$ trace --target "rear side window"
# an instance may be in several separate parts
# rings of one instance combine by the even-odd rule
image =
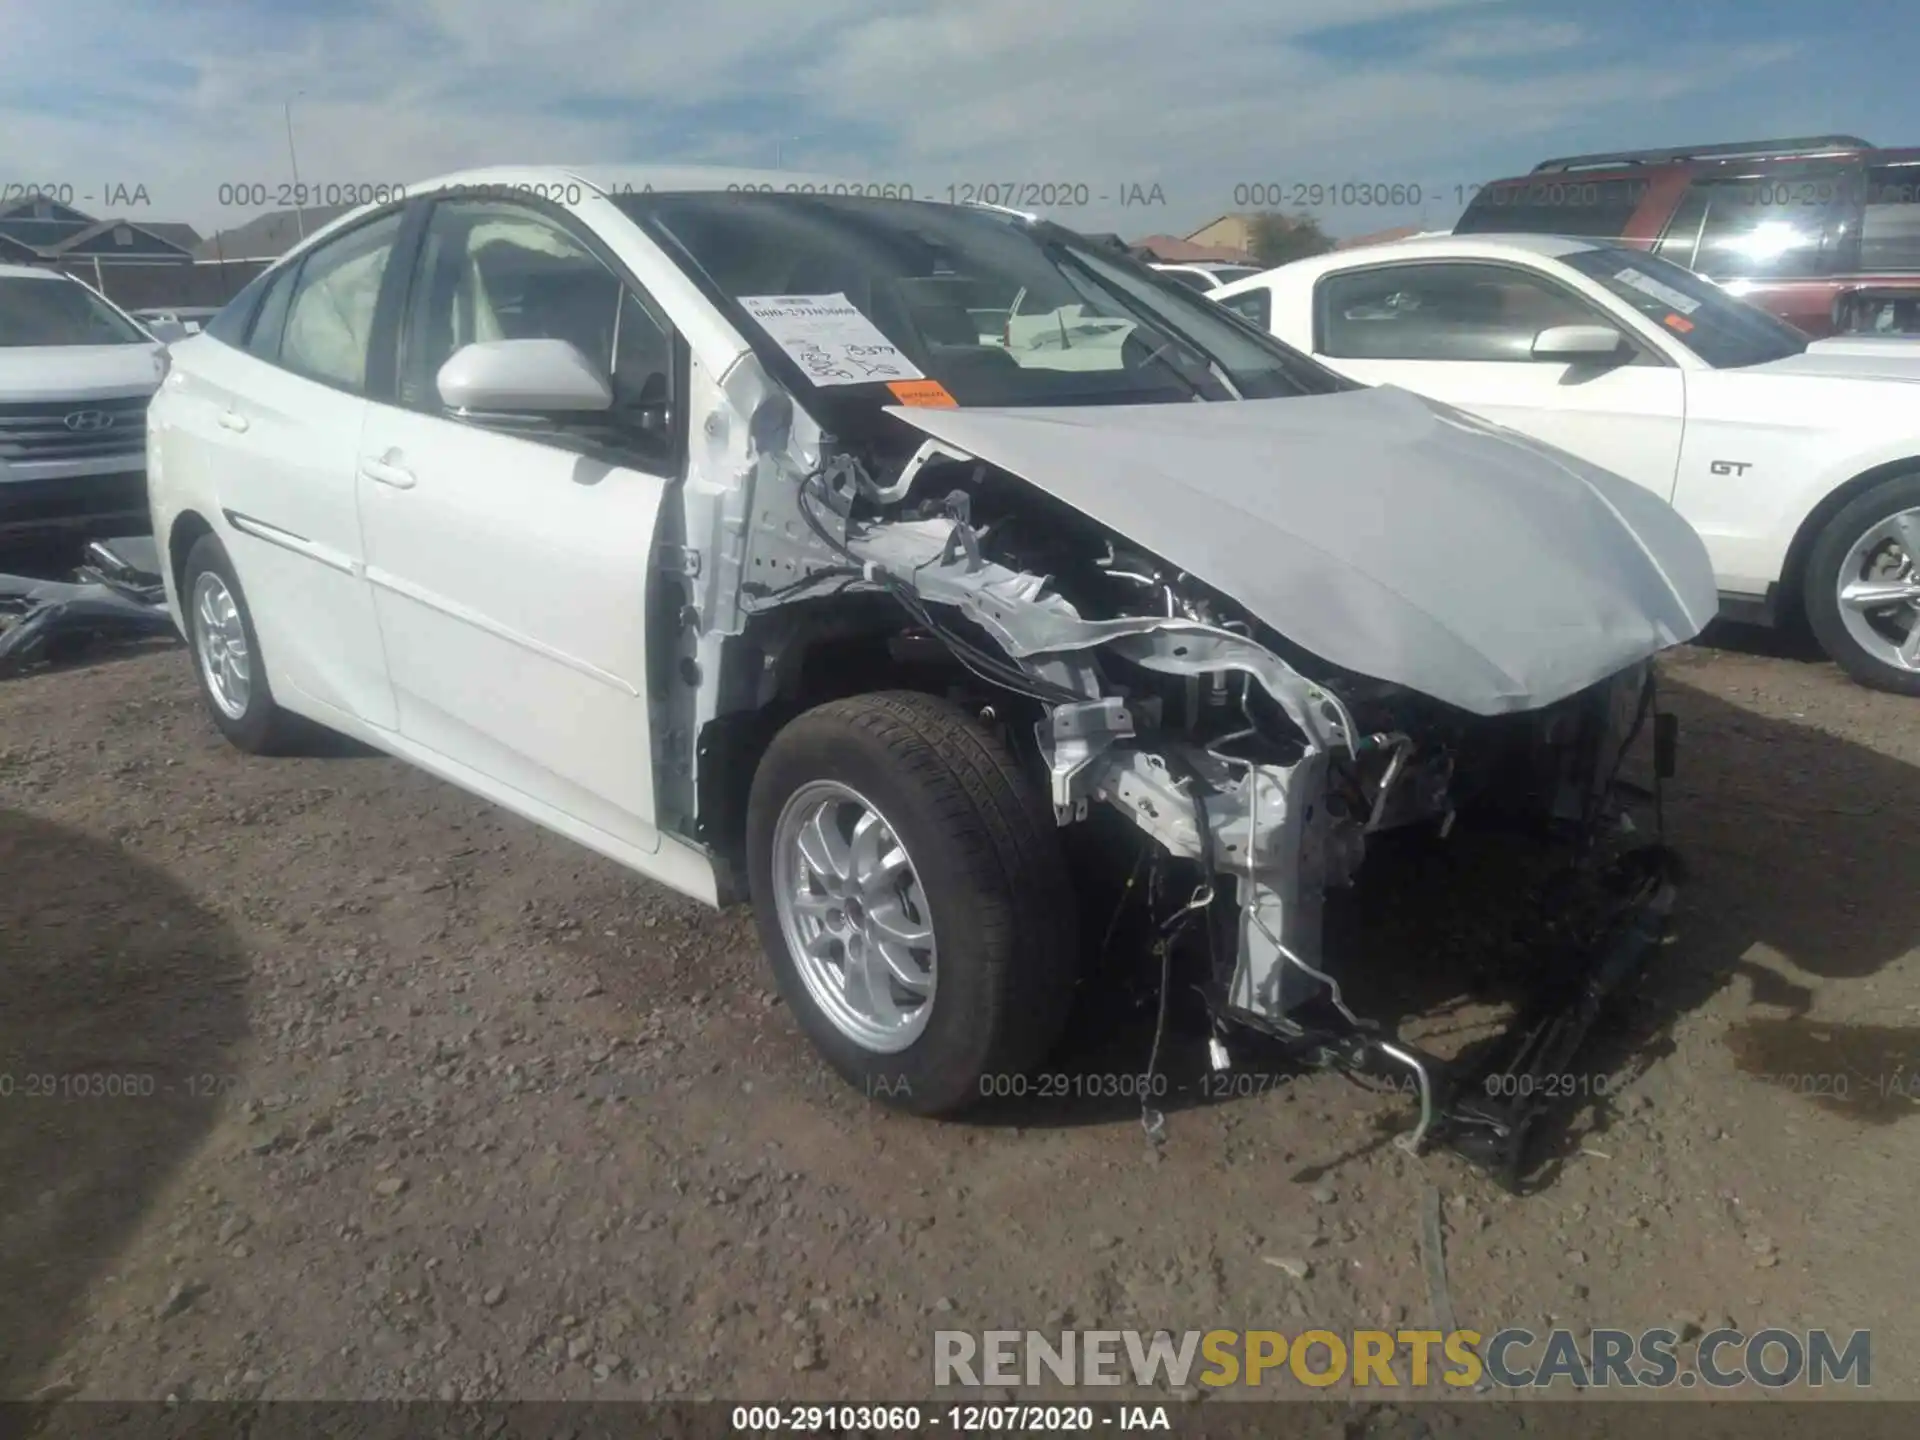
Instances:
[[[1575,175],[1544,175],[1488,185],[1479,190],[1454,228],[1454,233],[1539,233],[1594,238],[1619,238],[1648,190],[1643,179],[1585,179]]]
[[[274,277],[272,271],[258,275],[250,281],[204,325],[203,332],[226,344],[237,347],[242,345],[251,320],[259,305],[264,291]]]
[[[1908,165],[1878,167],[1868,171],[1861,235],[1860,269],[1864,271],[1920,271],[1920,163]]]
[[[376,307],[386,267],[401,225],[401,213],[396,211],[320,245],[303,260],[294,286],[279,352],[280,363],[291,371],[356,394],[364,393],[366,368]]]
[[[1826,272],[1847,201],[1848,182],[1843,172],[1826,174],[1694,181],[1656,249],[1660,256],[1715,279],[1815,276]]]
[[[1271,330],[1271,291],[1263,286],[1221,298],[1218,302],[1222,307],[1234,312],[1263,330]]]
[[[265,295],[260,298],[257,316],[247,333],[244,347],[250,353],[269,362],[277,362],[289,304],[300,267],[297,262],[272,274]]]

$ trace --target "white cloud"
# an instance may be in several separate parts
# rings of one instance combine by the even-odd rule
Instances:
[[[0,97],[0,131],[9,137],[0,183],[70,181],[83,196],[110,182],[144,183],[154,203],[146,218],[229,224],[243,216],[217,204],[220,184],[289,177],[284,102],[292,101],[301,175],[309,183],[412,180],[475,164],[551,160],[771,164],[778,141],[789,166],[907,180],[923,192],[966,180],[1084,180],[1110,196],[1122,182],[1160,183],[1170,202],[1163,211],[1098,207],[1064,216],[1096,228],[1184,230],[1229,207],[1239,181],[1464,183],[1487,151],[1577,126],[1598,145],[1657,99],[1715,93],[1784,57],[1781,48],[1753,45],[1632,53],[1616,58],[1571,23],[1543,21],[1498,0],[1299,0],[1276,13],[1269,0],[1226,0],[1187,9],[1156,0],[1108,0],[1098,7],[983,0],[961,7],[914,0],[879,8],[847,1],[708,0],[700,5],[633,7],[616,1],[354,0],[315,14],[200,0],[137,8],[116,0],[29,7],[0,56]],[[1354,209],[1327,217],[1335,232],[1370,229],[1406,216]],[[1338,33],[1366,23],[1391,26],[1375,57]]]

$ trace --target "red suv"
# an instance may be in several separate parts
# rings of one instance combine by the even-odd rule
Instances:
[[[1546,233],[1618,240],[1640,246],[1705,275],[1812,334],[1920,334],[1920,148],[1881,149],[1856,136],[1828,136],[1574,156],[1541,162],[1529,175],[1481,186],[1454,229],[1456,233]]]

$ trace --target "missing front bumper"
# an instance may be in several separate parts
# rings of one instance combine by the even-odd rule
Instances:
[[[1653,844],[1623,853],[1609,868],[1607,879],[1620,892],[1610,915],[1579,964],[1564,971],[1492,1042],[1463,1060],[1447,1060],[1427,1053],[1389,1032],[1345,1023],[1302,1031],[1289,1044],[1310,1063],[1394,1082],[1414,1095],[1418,1108],[1417,1124],[1397,1142],[1414,1154],[1439,1144],[1486,1168],[1509,1190],[1520,1190],[1542,1122],[1557,1108],[1573,1105],[1595,1088],[1577,1083],[1579,1058],[1609,1003],[1645,966],[1654,951],[1666,943],[1681,876],[1677,857],[1665,845]]]

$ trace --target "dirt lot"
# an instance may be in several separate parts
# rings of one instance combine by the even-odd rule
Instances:
[[[887,1115],[825,1074],[776,1000],[743,915],[714,916],[396,762],[356,752],[265,762],[233,753],[202,717],[182,653],[165,650],[0,684],[0,1395],[71,1385],[84,1397],[902,1397],[926,1394],[934,1328],[1356,1326],[1432,1319],[1418,1243],[1425,1186],[1443,1195],[1450,1299],[1462,1325],[1872,1327],[1877,1396],[1920,1396],[1920,1273],[1912,1240],[1920,1107],[1901,1087],[1920,1055],[1920,704],[1864,692],[1808,661],[1697,648],[1672,658],[1667,691],[1684,724],[1669,824],[1693,867],[1676,942],[1633,994],[1606,1056],[1615,1084],[1582,1111],[1535,1194],[1516,1200],[1446,1155],[1412,1160],[1388,1142],[1410,1118],[1406,1100],[1317,1074],[1201,1105],[1190,1044],[1174,1056],[1184,1094],[1157,1155],[1128,1106],[1023,1102],[957,1125]]]

